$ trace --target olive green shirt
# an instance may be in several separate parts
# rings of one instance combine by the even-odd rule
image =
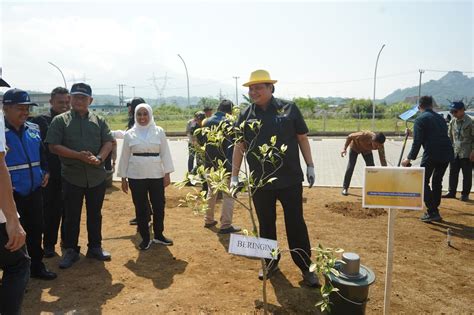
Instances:
[[[459,120],[455,118],[450,121],[448,131],[449,136],[453,144],[454,152],[456,158],[469,158],[472,151],[474,151],[474,124],[471,118],[466,114],[465,114],[463,118]]]
[[[105,142],[113,141],[113,137],[105,120],[91,112],[82,117],[72,110],[59,115],[53,119],[46,136],[45,142],[49,144],[58,145],[62,145],[72,150],[79,151],[89,151],[96,156]],[[81,187],[94,187],[102,183],[106,178],[106,173],[103,162],[99,165],[91,165],[78,160],[60,156],[61,164],[61,176],[71,184]]]

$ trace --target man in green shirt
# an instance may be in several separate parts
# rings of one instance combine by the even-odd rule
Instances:
[[[105,194],[106,186],[105,182],[106,174],[103,161],[111,153],[113,137],[105,120],[91,112],[87,109],[93,100],[91,87],[84,83],[75,83],[71,89],[71,110],[55,117],[52,122],[47,134],[45,142],[48,143],[51,153],[58,155],[61,161],[61,174],[63,182],[63,191],[65,203],[64,242],[65,251],[59,265],[63,269],[71,267],[79,258],[79,249],[78,242],[82,205],[85,197],[87,213],[88,249],[86,256],[92,258],[103,261],[111,260],[111,255],[102,249],[101,244],[102,238],[101,231],[102,219],[101,210]]]
[[[459,102],[453,102],[450,107],[450,111],[454,119],[450,120],[448,131],[449,136],[453,144],[455,158],[450,164],[449,186],[449,190],[447,194],[443,195],[443,198],[455,198],[458,183],[459,171],[462,170],[463,176],[463,186],[461,194],[461,201],[469,201],[469,195],[472,185],[472,164],[474,160],[474,124],[471,118],[465,114],[465,105],[461,100]]]

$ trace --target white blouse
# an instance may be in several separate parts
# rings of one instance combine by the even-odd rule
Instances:
[[[146,179],[163,178],[165,174],[173,172],[174,168],[168,143],[164,130],[158,126],[150,128],[145,139],[139,137],[133,128],[125,133],[120,160],[118,167],[117,177],[137,179]],[[137,156],[133,153],[159,153],[159,156]]]

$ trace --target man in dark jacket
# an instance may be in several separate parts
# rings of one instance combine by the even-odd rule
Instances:
[[[223,132],[224,138],[219,146],[211,144],[206,141],[204,163],[205,167],[209,169],[211,168],[218,169],[220,161],[224,166],[227,172],[231,172],[232,162],[233,144],[234,140],[231,133],[226,131],[232,123],[226,119],[226,114],[232,114],[233,103],[228,100],[222,100],[215,114],[204,120],[204,127],[210,128],[211,130],[215,129]],[[220,218],[221,224],[219,234],[226,234],[238,232],[240,228],[232,225],[232,221],[234,205],[234,201],[232,197],[223,193],[222,213]],[[208,184],[207,194],[208,198],[208,206],[205,217],[205,227],[209,228],[216,225],[217,221],[214,218],[214,212],[217,198],[217,194],[214,194],[211,185]]]
[[[430,96],[424,96],[420,98],[419,107],[421,114],[415,121],[413,135],[414,138],[411,150],[406,159],[402,161],[402,166],[410,166],[411,160],[415,160],[422,145],[424,150],[420,166],[425,168],[424,193],[424,200],[427,211],[420,219],[424,222],[438,222],[442,220],[438,209],[441,200],[442,184],[442,180],[449,162],[453,160],[454,156],[452,144],[448,136],[448,131],[446,123],[442,116],[433,111],[433,98]],[[433,182],[430,188],[430,180]]]
[[[64,214],[64,209],[62,196],[61,173],[61,163],[58,156],[51,153],[46,145],[46,153],[50,174],[48,185],[43,189],[44,219],[44,235],[43,239],[44,253],[44,257],[48,258],[56,256],[55,248],[58,238],[58,230]],[[69,91],[63,87],[57,87],[52,90],[50,101],[51,107],[48,113],[34,117],[31,121],[39,126],[40,130],[41,138],[44,143],[51,122],[55,116],[70,110],[70,98]],[[61,239],[64,232],[61,223]]]

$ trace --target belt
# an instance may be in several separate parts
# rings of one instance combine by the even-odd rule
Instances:
[[[149,157],[156,156],[154,157],[159,156],[159,153],[133,153],[133,156]]]

